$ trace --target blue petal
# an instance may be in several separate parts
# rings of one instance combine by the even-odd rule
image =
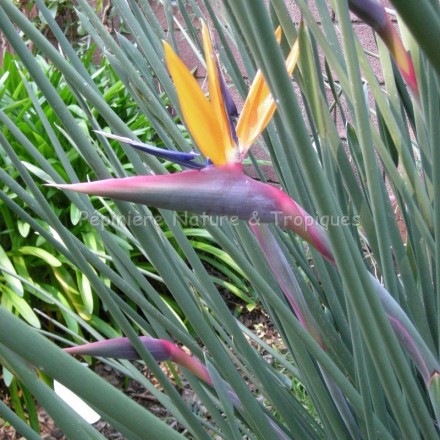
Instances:
[[[197,162],[191,162],[200,155],[194,152],[181,152],[168,150],[159,148],[152,145],[136,141],[126,137],[115,135],[100,131],[95,130],[95,132],[109,138],[114,139],[127,144],[141,151],[145,152],[154,156],[162,158],[191,169],[201,169],[205,167],[205,165]]]

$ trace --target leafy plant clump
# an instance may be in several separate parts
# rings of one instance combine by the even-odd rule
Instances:
[[[61,339],[19,321],[5,306],[0,308],[0,362],[45,408],[68,437],[99,438],[99,434],[56,397],[51,387],[34,375],[33,367],[76,393],[127,438],[184,437],[84,367],[70,355],[101,357],[147,389],[194,438],[305,438],[438,439],[439,395],[439,237],[440,175],[437,170],[439,137],[439,65],[432,42],[439,40],[440,9],[429,0],[416,3],[392,0],[396,11],[386,9],[379,0],[331,2],[334,18],[326,2],[296,0],[299,26],[283,0],[180,2],[113,2],[130,37],[110,34],[86,0],[77,0],[78,18],[105,58],[95,73],[75,52],[41,0],[35,2],[59,44],[60,51],[30,24],[10,1],[0,5],[0,28],[19,56],[24,77],[22,92],[9,92],[10,119],[2,118],[6,128],[0,139],[6,170],[0,170],[1,202],[11,214],[6,227],[14,229],[14,217],[36,243],[23,242],[12,231],[9,240],[43,263],[44,273],[62,287],[63,277],[56,278],[52,258],[89,285],[90,297],[77,284],[84,311],[56,304],[64,312],[43,321],[66,332]],[[282,342],[274,346],[260,333],[243,325],[221,295],[225,286],[252,306],[256,295]],[[1,270],[9,296],[20,298],[19,284],[36,291],[34,270],[27,269],[33,281],[26,284],[6,243]],[[196,411],[157,364],[165,361],[179,368],[207,412]],[[376,34],[377,52],[364,51],[350,12],[356,13]],[[257,145],[268,153],[280,185],[269,185],[249,147]],[[200,84],[182,60],[186,46],[194,53],[202,76]],[[153,383],[139,373],[131,361],[143,360],[156,379]],[[29,427],[1,405],[1,415],[24,431]],[[106,314],[99,325],[83,313],[93,313],[98,300]],[[46,59],[31,56],[23,38],[30,39]],[[184,217],[203,216],[203,229],[186,224]],[[230,96],[233,89],[245,103],[236,110]],[[242,165],[247,153],[253,177]],[[26,122],[29,112],[39,116],[31,125]],[[112,81],[107,89],[100,86],[103,77]],[[26,113],[16,102],[27,101]],[[78,329],[68,328],[67,315]],[[131,105],[115,105],[121,98]],[[394,217],[397,205],[402,219]]]

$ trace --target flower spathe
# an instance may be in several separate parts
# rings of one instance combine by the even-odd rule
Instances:
[[[196,358],[188,354],[181,348],[169,341],[164,339],[158,339],[146,336],[140,336],[139,341],[152,356],[156,361],[160,362],[169,360],[183,367],[192,372],[195,376],[211,385],[212,381],[206,367]],[[129,338],[125,337],[119,337],[85,344],[78,346],[65,348],[64,351],[73,355],[84,355],[122,359],[133,360],[141,359],[139,355]]]
[[[317,248],[323,255],[332,260],[327,237],[315,220],[284,192],[274,186],[257,181],[244,174],[241,163],[231,163],[220,166],[209,166],[199,170],[188,170],[173,174],[121,178],[74,184],[57,185],[58,188],[122,200],[159,208],[180,211],[188,211],[194,214],[213,215],[221,215],[248,221],[255,225],[262,223],[274,223],[283,228],[292,229],[308,242]]]
[[[348,0],[350,10],[371,27],[381,38],[387,47],[409,88],[415,97],[419,100],[419,93],[417,80],[413,64],[411,57],[406,50],[396,29],[389,17],[381,0]]]

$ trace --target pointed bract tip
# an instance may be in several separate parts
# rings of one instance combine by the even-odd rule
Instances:
[[[404,80],[405,81],[414,97],[419,101],[419,90],[415,70],[411,56],[405,48],[398,32],[389,19],[389,25],[379,34],[387,47],[391,55],[394,59],[399,70]]]
[[[419,92],[414,67],[411,58],[404,47],[401,39],[394,25],[391,21],[387,13],[383,4],[380,0],[349,0],[349,8],[354,13],[362,20],[376,31],[384,42],[395,61],[403,77],[409,88],[417,100],[419,100]]]
[[[129,338],[124,337],[115,338],[89,343],[73,347],[65,348],[64,351],[70,354],[81,355],[86,355],[98,357],[105,357],[119,359],[133,360],[140,359],[140,357]],[[140,336],[139,339],[146,349],[148,350],[155,360],[159,362],[172,359],[169,345],[169,341],[144,336]]]
[[[212,381],[206,367],[196,358],[190,355],[175,344],[165,339],[158,339],[146,336],[140,336],[139,340],[156,361],[160,362],[169,360],[185,368],[197,377],[212,386]],[[85,344],[78,346],[65,348],[64,351],[70,354],[75,355],[102,357],[130,360],[140,360],[141,357],[128,337],[119,337]]]

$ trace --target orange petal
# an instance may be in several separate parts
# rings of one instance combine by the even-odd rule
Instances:
[[[174,83],[182,112],[184,120],[188,129],[197,145],[204,155],[210,159],[214,164],[219,165],[223,164],[227,162],[224,149],[220,147],[224,146],[224,133],[212,105],[208,100],[201,89],[197,81],[185,65],[166,42],[163,42],[166,60],[168,69]]]
[[[282,34],[281,25],[280,27],[279,25],[275,31],[275,37],[278,44],[282,43],[281,42],[281,38]]]
[[[298,39],[297,39],[292,47],[290,52],[286,60],[286,68],[288,72],[289,75],[291,75],[297,63],[299,56],[299,43]]]
[[[260,70],[259,69],[252,84],[237,125],[236,130],[240,146],[240,153],[243,157],[249,148],[258,136],[266,127],[272,117],[276,107],[274,100]],[[292,47],[286,62],[286,68],[290,76],[291,75],[298,59],[299,53],[299,45],[297,40]]]
[[[419,100],[419,92],[418,85],[413,63],[411,57],[405,48],[398,32],[387,16],[387,25],[380,32],[378,31],[379,34],[385,43],[392,56],[393,56],[402,75],[415,97]]]
[[[217,148],[223,148],[225,157],[231,159],[228,161],[233,161],[235,154],[235,143],[231,136],[230,127],[227,115],[220,84],[218,60],[212,46],[212,42],[210,37],[208,28],[203,20],[201,20],[203,44],[204,48],[207,72],[208,79],[209,99],[218,122],[221,128],[223,137],[221,143],[217,144]]]

